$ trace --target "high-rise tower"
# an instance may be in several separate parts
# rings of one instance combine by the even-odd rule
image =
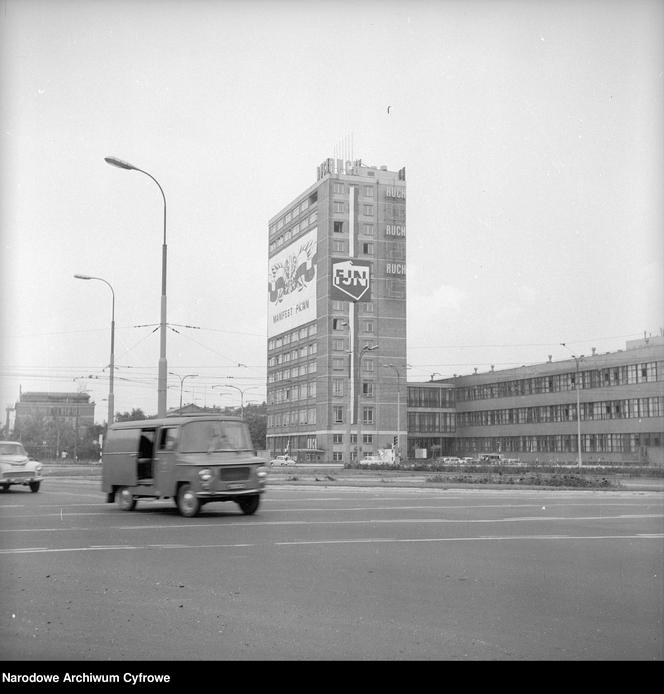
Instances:
[[[405,167],[396,172],[380,167],[365,166],[362,162],[327,159],[317,169],[317,181],[269,220],[268,289],[267,449],[275,453],[289,452],[301,461],[347,462],[384,450],[406,447],[406,194]]]

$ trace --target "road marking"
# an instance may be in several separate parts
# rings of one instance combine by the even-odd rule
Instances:
[[[387,543],[402,544],[406,543],[443,542],[472,542],[521,541],[568,540],[572,541],[589,540],[664,540],[664,534],[645,534],[600,536],[596,535],[584,536],[560,535],[551,535],[489,536],[440,538],[378,538],[283,541],[268,543],[239,543],[188,545],[153,544],[145,545],[114,545],[65,548],[25,548],[0,550],[0,555],[35,553],[53,553],[130,550],[163,549],[229,549],[263,547],[325,545]]]
[[[173,524],[134,525],[120,526],[116,525],[96,528],[76,526],[68,527],[36,528],[1,528],[0,533],[68,532],[75,531],[101,531],[106,532],[110,530],[126,531],[145,530],[164,530],[238,526],[248,526],[255,527],[262,526],[337,525],[390,524],[467,524],[527,522],[534,521],[559,521],[570,522],[579,521],[641,519],[664,518],[664,514],[620,514],[611,516],[607,515],[597,516],[544,516],[477,519],[428,518],[333,520],[234,521],[219,521],[211,523],[200,523],[192,522]]]

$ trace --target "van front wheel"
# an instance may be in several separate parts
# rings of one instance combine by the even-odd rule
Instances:
[[[237,502],[243,514],[247,515],[251,515],[255,513],[259,507],[260,499],[260,495],[253,495],[242,499]]]
[[[116,502],[119,508],[125,511],[131,511],[135,508],[136,504],[136,499],[128,487],[120,487],[116,492]]]
[[[200,500],[196,496],[189,484],[184,484],[178,489],[177,500],[177,506],[180,514],[185,517],[194,517],[199,513],[201,506]]]

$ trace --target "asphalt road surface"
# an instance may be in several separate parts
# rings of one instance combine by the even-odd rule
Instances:
[[[664,660],[664,493],[652,491],[578,491],[297,486],[284,484],[270,486],[256,515],[244,517],[234,503],[210,503],[195,520],[179,517],[172,502],[139,501],[136,511],[124,512],[105,502],[97,481],[72,478],[48,478],[37,495],[18,487],[0,495],[0,659],[5,660],[167,660]]]

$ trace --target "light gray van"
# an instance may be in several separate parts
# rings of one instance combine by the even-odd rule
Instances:
[[[102,456],[102,487],[108,503],[115,501],[122,510],[133,511],[138,499],[173,498],[181,515],[187,517],[196,516],[205,502],[235,501],[245,515],[257,512],[267,481],[266,460],[257,457],[253,448],[247,424],[243,419],[216,415],[196,415],[171,417],[116,423],[110,427],[104,445]]]

